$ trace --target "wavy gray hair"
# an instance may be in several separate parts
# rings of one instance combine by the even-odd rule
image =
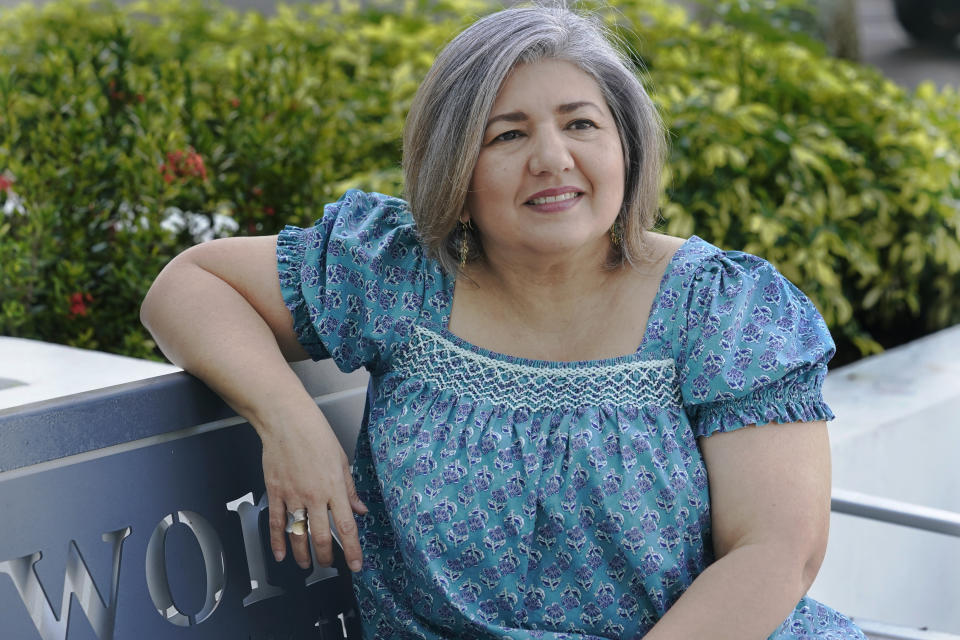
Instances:
[[[654,225],[658,204],[661,171],[666,153],[665,132],[659,115],[639,80],[633,63],[611,45],[609,32],[597,18],[557,6],[538,6],[506,9],[483,18],[456,36],[439,54],[415,96],[404,129],[403,165],[406,195],[424,245],[448,273],[456,273],[461,237],[456,232],[456,224],[464,208],[472,175],[481,148],[485,124],[504,79],[516,65],[554,58],[572,63],[595,79],[615,120],[624,154],[625,178],[624,199],[618,217],[623,239],[619,247],[613,247],[608,266],[638,262],[643,255],[644,233]],[[483,255],[476,237],[470,239],[471,257]]]

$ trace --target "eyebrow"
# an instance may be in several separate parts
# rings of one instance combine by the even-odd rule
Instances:
[[[522,122],[528,119],[528,115],[521,111],[517,111],[496,115],[489,119],[486,126],[488,128],[493,124],[500,121],[511,122]],[[573,112],[584,107],[592,107],[598,111],[602,111],[597,105],[589,101],[578,101],[559,105],[555,110],[557,114],[565,114]]]

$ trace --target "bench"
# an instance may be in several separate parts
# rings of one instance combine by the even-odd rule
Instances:
[[[0,411],[0,575],[0,634],[1,638],[57,640],[202,638],[206,640],[279,640],[360,638],[360,622],[342,553],[336,553],[334,567],[300,570],[290,556],[278,565],[270,554],[259,440],[254,430],[199,381],[182,372]],[[327,362],[296,365],[300,376],[325,413],[351,459],[366,395],[366,373],[342,374]],[[960,515],[836,491],[833,510],[960,537]],[[873,637],[936,640],[959,637],[864,622]]]

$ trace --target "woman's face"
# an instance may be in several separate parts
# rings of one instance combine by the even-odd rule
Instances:
[[[606,259],[609,242],[608,232],[620,209],[624,195],[624,161],[616,123],[595,80],[576,66],[561,60],[549,60],[518,66],[505,78],[488,120],[479,157],[473,173],[465,211],[477,229],[488,259],[555,261],[559,258]]]

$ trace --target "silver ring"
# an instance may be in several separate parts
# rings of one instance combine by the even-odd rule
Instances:
[[[287,522],[285,530],[288,534],[299,535],[304,535],[307,531],[307,522],[306,511],[304,508],[300,508],[293,511],[294,512],[287,511]]]

